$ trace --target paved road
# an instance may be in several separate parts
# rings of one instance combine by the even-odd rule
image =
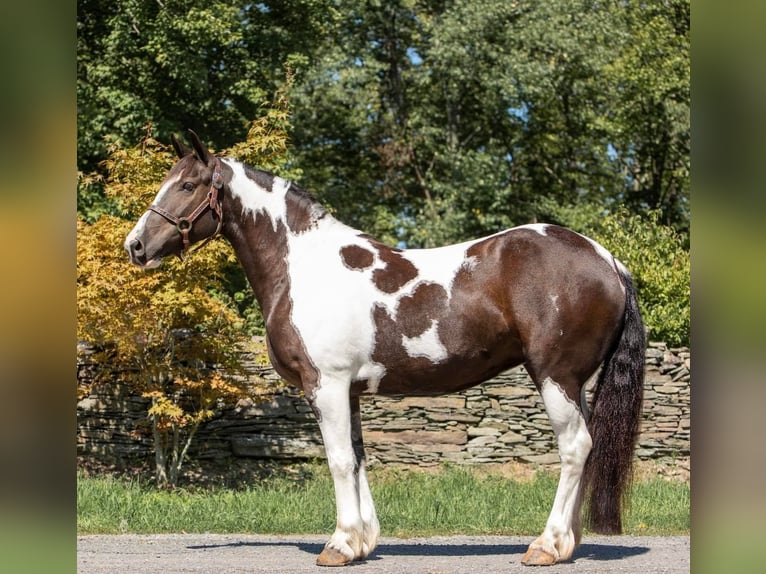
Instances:
[[[588,573],[625,572],[646,574],[690,572],[690,537],[587,537],[576,552],[572,561],[545,568],[529,568],[521,565],[520,560],[531,539],[527,537],[475,536],[451,536],[411,539],[383,538],[372,557],[345,570],[352,574],[382,573],[389,574],[495,574],[513,572],[535,573],[584,572]],[[314,561],[326,540],[324,536],[194,535],[95,535],[78,537],[78,574],[270,573],[302,573],[325,574],[330,570],[315,566]]]

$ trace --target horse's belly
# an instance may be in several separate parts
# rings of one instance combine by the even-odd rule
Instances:
[[[381,367],[382,377],[374,384],[367,380],[354,384],[356,392],[395,396],[430,396],[456,392],[483,382],[510,368],[522,363],[524,358],[519,349],[510,345],[502,349],[482,351],[473,356],[455,356],[436,362],[426,357],[411,357]]]

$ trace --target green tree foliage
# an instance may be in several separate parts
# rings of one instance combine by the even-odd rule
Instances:
[[[623,178],[627,189],[616,198],[632,212],[659,210],[659,220],[686,234],[689,232],[690,146],[690,7],[688,0],[668,0],[650,3],[631,0],[618,13],[624,31],[625,41],[616,58],[604,69],[610,109],[604,120],[615,154],[613,163],[617,173]]]
[[[548,217],[549,200],[568,205],[581,203],[626,204],[636,213],[660,209],[663,221],[685,232],[688,221],[689,107],[688,3],[681,0],[649,6],[636,2],[606,4],[583,0],[555,0],[544,2],[485,0],[360,2],[340,0],[336,41],[322,46],[322,56],[296,87],[295,152],[306,179],[347,219],[382,236],[395,236],[413,245],[441,244]]]
[[[220,150],[241,139],[249,120],[281,81],[284,62],[292,62],[299,73],[293,87],[295,167],[301,168],[306,185],[319,193],[345,219],[386,239],[422,245],[443,243],[546,217],[546,198],[561,204],[596,203],[625,205],[636,214],[659,208],[663,222],[687,233],[689,206],[689,1],[601,3],[584,0],[517,1],[495,0],[369,0],[299,0],[253,3],[238,0],[145,2],[88,0],[78,4],[78,38],[79,166],[88,174],[103,155],[104,135],[111,134],[136,142],[148,120],[164,141],[170,132],[193,128]],[[81,189],[81,214],[86,215],[98,206],[97,186]]]
[[[78,110],[78,169],[85,174],[92,173],[106,156],[107,136],[129,145],[143,138],[143,127],[151,122],[157,139],[168,141],[170,134],[193,129],[219,149],[244,139],[248,124],[282,81],[285,63],[301,68],[310,62],[314,44],[326,34],[325,23],[332,13],[329,0],[283,0],[252,3],[239,0],[173,0],[153,1],[131,0],[83,0],[78,3],[78,59],[77,82]],[[113,207],[104,200],[102,186],[80,188],[77,207],[81,214],[92,218]]]
[[[657,210],[645,215],[638,215],[623,210],[600,220],[600,225],[593,231],[593,236],[607,247],[628,267],[635,279],[640,295],[639,302],[644,320],[649,329],[649,337],[656,341],[664,341],[671,345],[689,345],[690,326],[690,255],[684,246],[685,240],[677,231],[661,222],[662,212]]]

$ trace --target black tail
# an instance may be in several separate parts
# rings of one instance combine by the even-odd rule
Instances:
[[[592,401],[591,416],[588,425],[592,440],[592,448],[584,469],[583,486],[588,503],[585,515],[587,528],[595,532],[605,534],[618,534],[622,532],[621,513],[631,483],[634,451],[639,431],[642,410],[646,340],[644,328],[637,302],[635,289],[631,277],[626,273],[621,276],[626,289],[626,304],[623,327],[618,341],[607,357],[599,374]]]

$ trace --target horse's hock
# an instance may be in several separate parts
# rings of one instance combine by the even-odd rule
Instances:
[[[399,399],[374,396],[362,398],[366,456],[372,462],[427,466],[448,462],[462,464],[484,464],[516,462],[550,465],[559,463],[554,437],[541,399],[523,367],[516,367],[483,384],[458,393],[435,397],[408,397]],[[223,412],[200,429],[192,456],[204,458],[250,457],[289,460],[321,458],[325,456],[317,423],[305,399],[292,387],[279,388],[270,401],[255,404],[242,401],[238,407]],[[670,472],[688,476],[690,451],[690,353],[688,348],[670,349],[663,343],[650,343],[647,352],[643,421],[636,454],[639,459],[661,462]],[[145,399],[127,394],[124,389],[111,385],[93,392],[78,402],[78,454],[124,464],[150,455],[151,442],[146,434],[140,432],[140,420],[146,408]],[[85,382],[91,375],[93,366],[89,349],[81,345],[78,354],[78,381]],[[249,368],[253,375],[276,381],[280,378],[271,368],[253,365]]]

